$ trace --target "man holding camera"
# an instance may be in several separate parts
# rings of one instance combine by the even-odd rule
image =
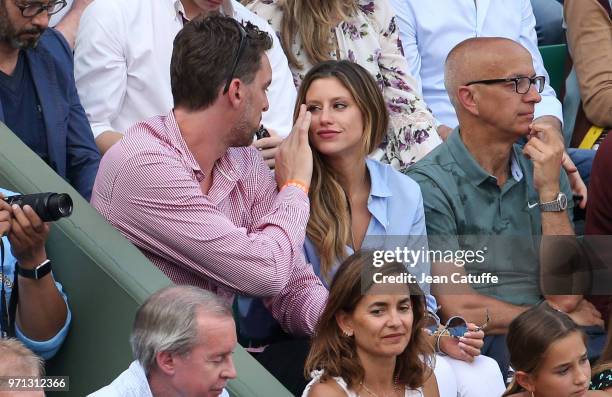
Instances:
[[[15,194],[0,188],[0,234],[2,238],[2,262],[0,268],[2,306],[0,310],[0,332],[2,337],[13,336],[18,338],[30,349],[45,359],[52,357],[59,349],[68,332],[71,316],[61,285],[55,282],[51,270],[51,262],[46,256],[45,244],[49,231],[49,226],[43,222],[30,206],[26,205],[22,208],[15,204],[11,206],[3,198]]]

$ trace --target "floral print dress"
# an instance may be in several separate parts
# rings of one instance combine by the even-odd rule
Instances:
[[[374,158],[390,164],[396,169],[403,171],[409,166],[422,158],[442,142],[437,132],[433,116],[416,90],[416,82],[409,73],[408,64],[404,57],[393,10],[386,0],[357,0],[358,8],[355,14],[332,29],[330,33],[330,41],[334,49],[330,54],[330,59],[348,60],[358,63],[370,72],[375,78],[382,91],[390,116],[390,124],[386,139],[382,146],[370,155]],[[284,0],[256,0],[246,7],[267,21],[279,35],[282,17],[282,10],[278,4]],[[292,50],[304,68],[298,69],[291,65],[295,86],[299,87],[305,75],[312,66],[302,47],[300,37],[295,37],[292,44]]]

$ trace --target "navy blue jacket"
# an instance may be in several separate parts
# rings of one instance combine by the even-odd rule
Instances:
[[[45,30],[36,48],[25,50],[27,62],[42,109],[48,145],[48,157],[50,165],[59,175],[65,179],[89,201],[101,157],[94,140],[90,126],[76,90],[73,71],[73,53],[62,34],[50,28]],[[0,122],[4,122],[4,111],[0,100]]]

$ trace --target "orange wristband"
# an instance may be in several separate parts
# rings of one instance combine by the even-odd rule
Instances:
[[[281,191],[285,188],[289,186],[297,187],[298,188],[308,195],[308,191],[309,191],[308,187],[302,182],[298,180],[289,179],[291,180],[287,180],[281,188]]]

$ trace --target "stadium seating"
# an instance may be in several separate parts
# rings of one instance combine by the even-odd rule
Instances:
[[[564,86],[565,79],[567,76],[566,64],[568,57],[567,44],[559,44],[557,45],[552,45],[539,47],[539,50],[543,58],[545,68],[549,74],[550,84],[555,91],[559,100],[563,102]]]

